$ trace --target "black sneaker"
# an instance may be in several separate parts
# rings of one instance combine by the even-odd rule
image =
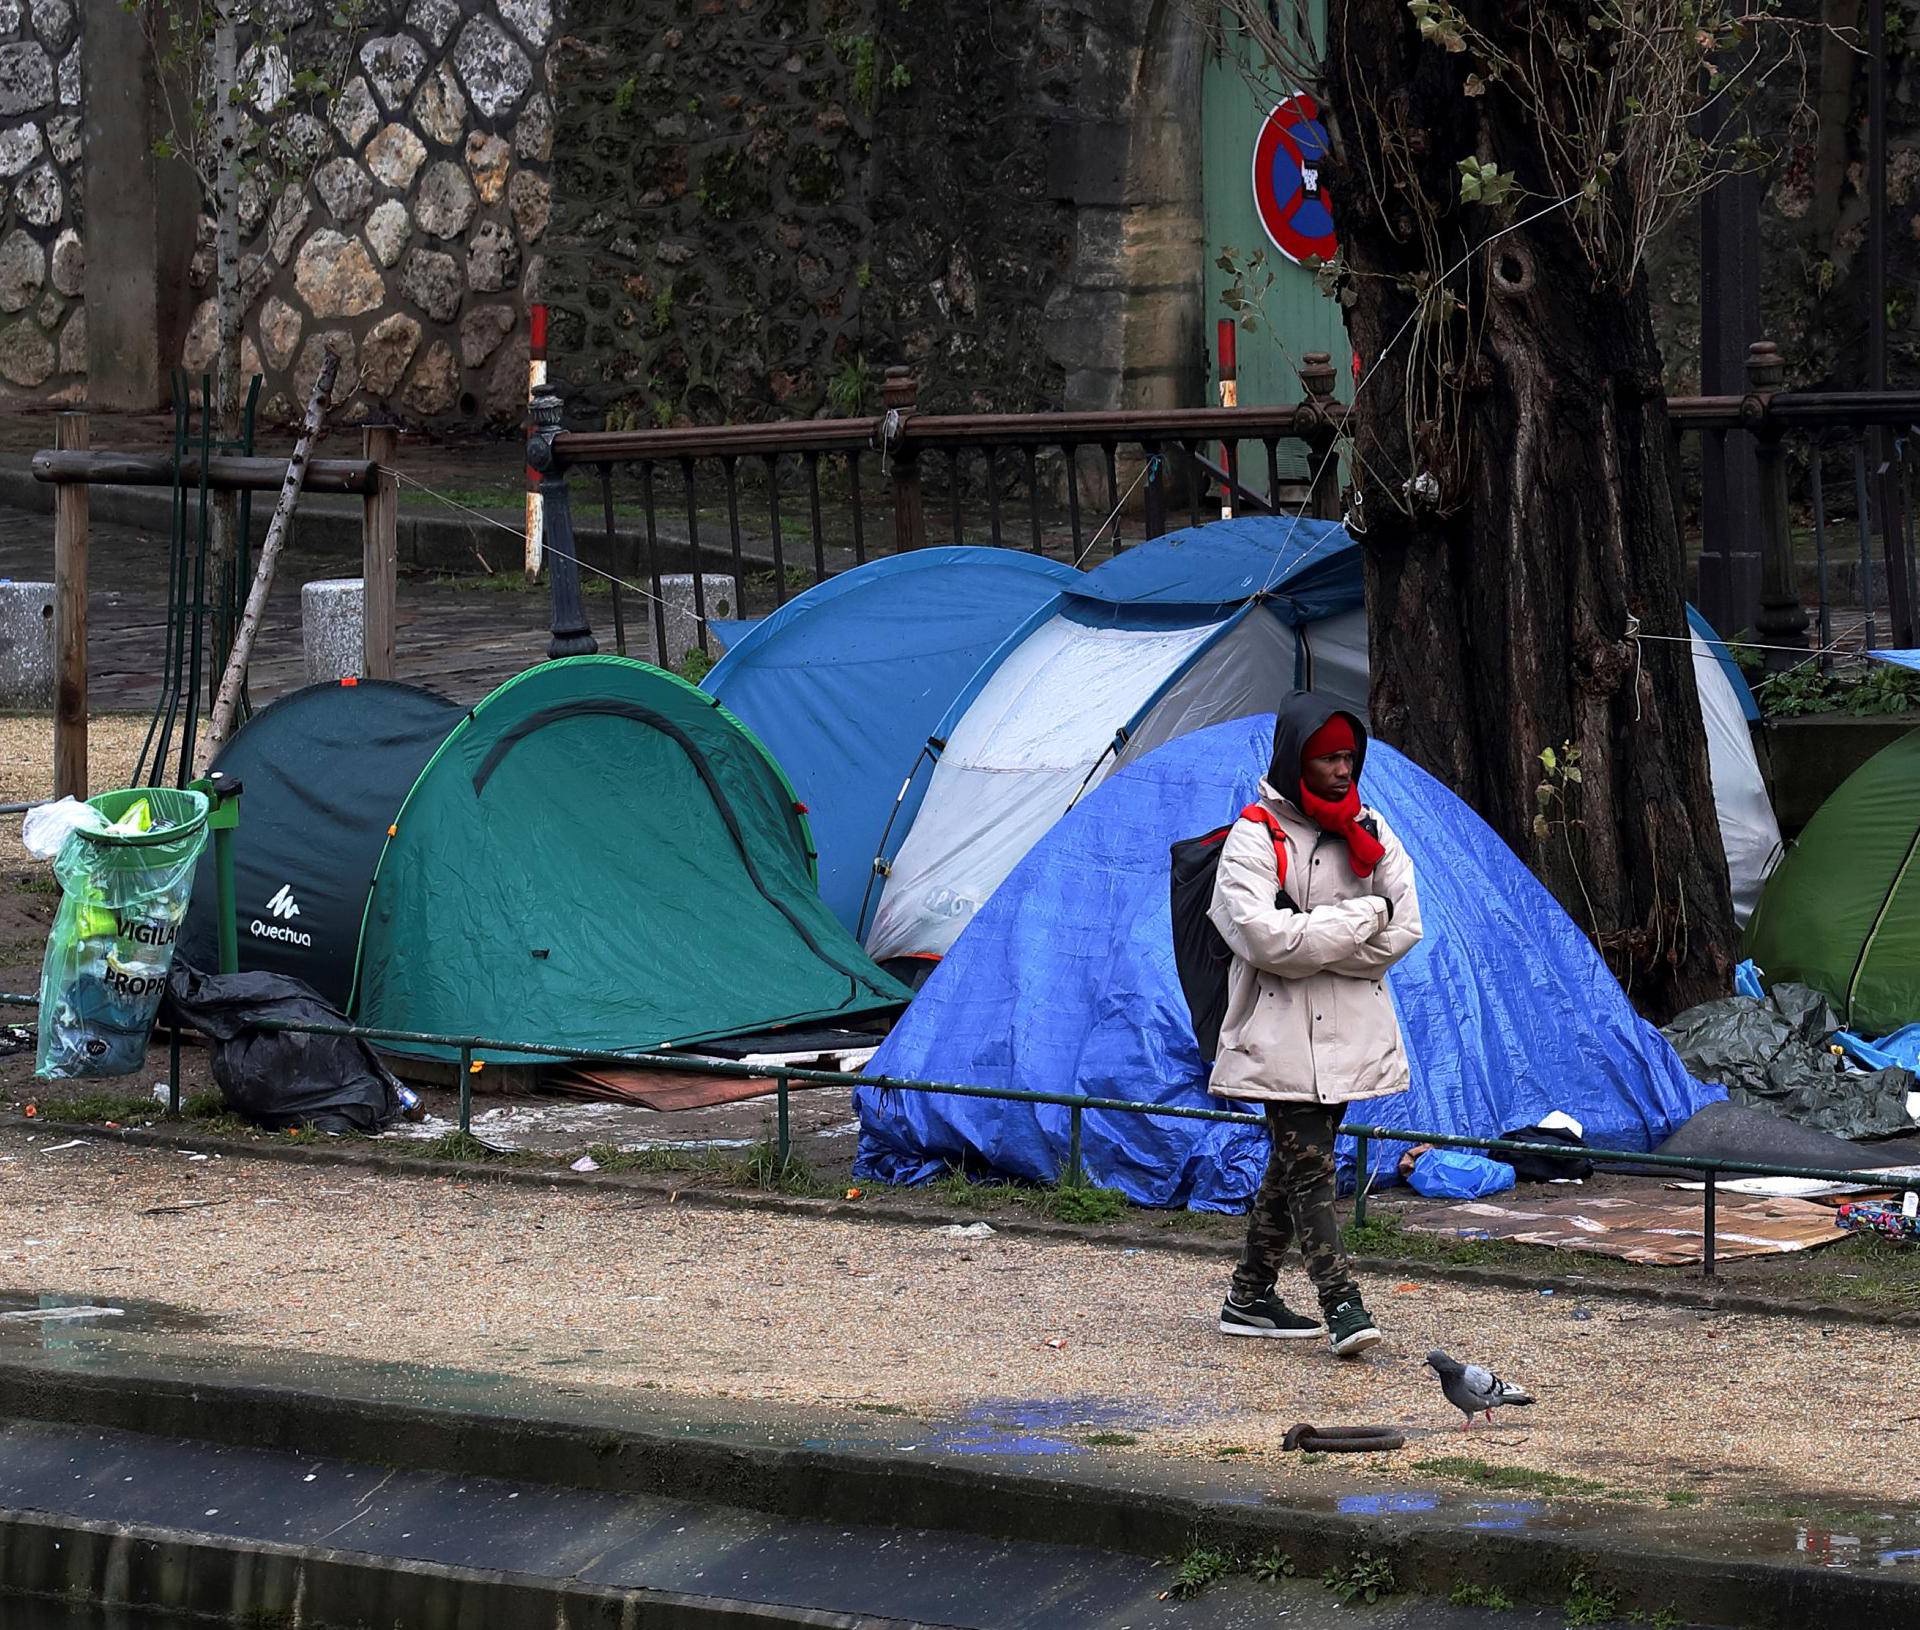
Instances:
[[[1339,1357],[1356,1356],[1379,1343],[1383,1338],[1363,1304],[1357,1297],[1337,1303],[1328,1313],[1327,1320],[1332,1350]]]
[[[1223,1304],[1217,1326],[1222,1333],[1235,1336],[1277,1339],[1304,1339],[1322,1334],[1324,1327],[1320,1322],[1288,1308],[1278,1295],[1270,1292],[1248,1303],[1238,1303],[1230,1295]]]

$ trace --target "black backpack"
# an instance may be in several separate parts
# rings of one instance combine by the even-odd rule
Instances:
[[[1172,939],[1176,968],[1202,1058],[1210,1061],[1216,1056],[1228,999],[1228,970],[1232,952],[1208,916],[1224,841],[1233,827],[1229,825],[1173,844],[1169,853]],[[1272,813],[1257,803],[1244,808],[1240,818],[1256,820],[1268,828],[1275,846],[1277,875],[1281,883],[1275,905],[1299,909],[1285,890],[1286,856],[1282,835]]]

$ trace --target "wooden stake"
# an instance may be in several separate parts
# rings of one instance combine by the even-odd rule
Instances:
[[[397,458],[398,430],[392,427],[369,427],[363,431],[363,457],[380,467],[374,490],[365,497],[363,508],[363,575],[364,609],[362,677],[391,680],[394,671],[397,561],[397,479],[391,470]]]
[[[85,799],[88,794],[88,727],[89,719],[87,650],[88,565],[90,510],[89,489],[83,482],[55,487],[55,634],[56,686],[54,732],[54,796]],[[83,412],[63,412],[56,417],[55,445],[59,450],[86,450],[89,445],[89,418]]]
[[[204,753],[209,762],[232,733],[251,650],[271,587],[278,557],[293,513],[313,444],[318,440],[324,423],[328,401],[339,367],[339,356],[329,349],[310,395],[303,423],[267,533],[247,602],[211,714]]]

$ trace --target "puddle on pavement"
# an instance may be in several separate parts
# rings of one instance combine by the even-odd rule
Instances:
[[[958,1417],[911,1420],[892,1436],[873,1434],[810,1439],[808,1448],[1019,1456],[1080,1454],[1105,1445],[1098,1440],[1104,1436],[1132,1440],[1162,1426],[1193,1424],[1221,1419],[1222,1411],[1206,1404],[1177,1409],[1145,1401],[1081,1396],[1061,1399],[999,1398],[978,1401]]]
[[[45,1338],[92,1334],[107,1331],[142,1331],[183,1332],[210,1329],[215,1321],[208,1317],[170,1304],[137,1298],[93,1297],[0,1289],[0,1342],[39,1341]]]

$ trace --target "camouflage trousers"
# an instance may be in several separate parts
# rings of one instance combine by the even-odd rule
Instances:
[[[1264,1105],[1272,1148],[1264,1178],[1249,1208],[1246,1248],[1233,1276],[1231,1294],[1243,1303],[1271,1292],[1287,1249],[1297,1241],[1307,1270],[1324,1310],[1358,1294],[1340,1239],[1334,1207],[1335,1177],[1334,1139],[1344,1106],[1304,1102],[1269,1102]]]

